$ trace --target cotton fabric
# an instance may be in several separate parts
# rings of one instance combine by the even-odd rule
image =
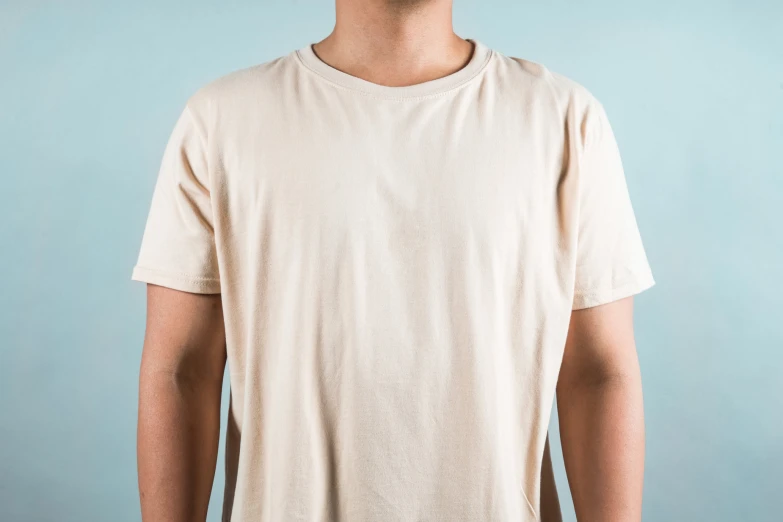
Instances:
[[[225,522],[334,521],[379,522],[538,521],[541,461],[571,312],[634,295],[654,284],[630,201],[617,144],[603,106],[585,87],[532,61],[506,56],[474,40],[471,62],[450,76],[408,87],[385,87],[343,73],[320,60],[310,45],[275,60],[229,74],[197,90],[185,105],[165,150],[133,279],[188,292],[222,294],[231,391],[226,451]]]

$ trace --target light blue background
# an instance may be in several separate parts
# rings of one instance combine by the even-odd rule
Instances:
[[[135,468],[135,432],[137,376],[144,325],[144,287],[129,280],[164,144],[187,97],[198,87],[224,73],[270,59],[327,35],[334,20],[331,0],[248,1],[0,1],[0,229],[2,288],[0,295],[0,521],[138,521]],[[783,171],[783,2],[710,0],[456,1],[455,29],[505,53],[539,61],[587,86],[606,106],[622,151],[630,189],[658,286],[637,299],[638,342],[645,386],[648,449],[644,516],[647,521],[773,522],[783,520],[783,336],[781,306]],[[556,437],[553,448],[566,520],[574,520]],[[209,519],[216,522],[224,483],[220,466]]]

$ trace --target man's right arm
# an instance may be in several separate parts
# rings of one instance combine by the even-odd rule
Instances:
[[[144,522],[189,522],[205,520],[213,481],[218,449],[222,382],[226,359],[224,327],[220,295],[188,293],[150,284],[148,288],[147,323],[140,374],[137,455],[142,518]]]

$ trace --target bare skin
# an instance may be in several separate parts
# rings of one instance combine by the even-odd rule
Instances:
[[[452,26],[452,0],[336,0],[336,23],[333,32],[322,41],[314,45],[314,50],[321,60],[333,67],[346,73],[380,85],[391,86],[404,86],[421,83],[448,75],[464,67],[472,56],[472,44],[456,35]]]
[[[226,358],[224,327],[219,295],[197,295],[149,285],[147,327],[141,368],[138,435],[138,468],[143,520],[147,522],[189,522],[205,520],[216,463],[219,435],[220,395]],[[562,442],[568,478],[580,522],[631,522],[640,520],[644,442],[640,380],[633,339],[631,299],[573,313],[557,393]],[[473,45],[452,32],[452,0],[337,0],[337,21],[333,33],[313,47],[317,55],[330,66],[357,77],[386,86],[407,86],[439,78],[460,70],[470,60]],[[560,514],[547,445],[542,467],[541,522],[558,522]]]
[[[148,284],[147,325],[140,373],[138,430],[137,437],[138,471],[142,518],[146,522],[189,522],[205,520],[216,466],[219,437],[221,388],[226,358],[224,328],[220,295],[202,295],[183,292]]]
[[[644,427],[641,379],[633,332],[633,298],[627,298],[609,304],[573,312],[557,389],[557,401],[564,460],[577,518],[581,522],[635,522],[641,520],[644,455]]]

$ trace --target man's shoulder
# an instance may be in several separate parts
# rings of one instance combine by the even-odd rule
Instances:
[[[523,94],[531,101],[539,102],[543,100],[552,101],[562,112],[574,107],[579,111],[598,102],[592,92],[582,84],[568,76],[552,70],[544,64],[533,60],[497,53],[498,57],[497,72],[506,88],[516,93]]]
[[[295,51],[271,60],[229,72],[210,81],[198,88],[190,97],[188,101],[189,107],[196,112],[202,113],[228,109],[246,107],[254,101],[262,100],[267,96],[274,96],[277,90],[285,86],[285,77],[290,74],[294,65]]]

